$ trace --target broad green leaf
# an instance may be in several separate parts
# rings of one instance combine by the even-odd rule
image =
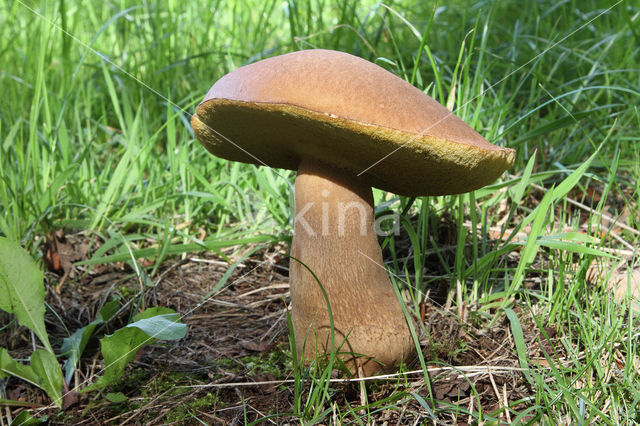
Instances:
[[[10,424],[10,426],[23,426],[36,424],[40,424],[45,422],[48,420],[48,416],[44,416],[40,418],[33,418],[28,411],[24,410],[17,415]]]
[[[141,319],[133,323],[127,325],[126,327],[134,327],[140,329],[150,337],[162,340],[175,340],[183,338],[186,334],[186,325],[179,323],[180,317],[177,313],[173,313],[154,316],[155,317]]]
[[[120,307],[119,303],[116,301],[112,301],[106,303],[100,310],[97,317],[96,321],[104,322],[108,322],[118,311]]]
[[[127,396],[120,392],[115,392],[117,393],[106,393],[105,398],[109,401],[113,403],[120,403],[124,402],[128,400]]]
[[[43,281],[43,275],[32,258],[19,244],[4,237],[0,237],[0,309],[15,315],[20,323],[34,332],[49,351],[53,353],[45,327],[44,321],[45,305],[44,307],[45,292]]]
[[[84,389],[83,392],[103,388],[119,379],[123,374],[126,366],[135,356],[138,351],[143,345],[153,343],[155,340],[139,329],[132,327],[124,327],[109,335],[101,339],[101,352],[104,359],[104,374],[99,378],[97,382]]]
[[[157,307],[152,307],[145,310],[139,313],[134,316],[134,321],[139,321],[139,320],[151,318],[155,316],[169,314],[173,314],[178,315],[173,309],[165,307],[159,306]]]
[[[117,380],[123,375],[126,365],[131,361],[142,346],[155,342],[157,337],[163,340],[172,340],[182,338],[186,333],[186,325],[179,323],[180,317],[175,311],[164,307],[154,307],[146,310],[134,317],[134,322],[101,339],[101,350],[105,364],[103,376],[99,378],[97,382],[83,390],[88,391],[103,388]]]
[[[49,396],[54,404],[60,408],[62,405],[62,391],[64,380],[60,366],[54,354],[38,348],[31,356],[31,366],[35,374],[37,374],[41,381],[41,386]]]
[[[116,301],[112,301],[105,304],[99,312],[97,319],[93,321],[86,326],[75,331],[70,337],[64,338],[61,348],[61,353],[67,355],[64,363],[65,371],[65,379],[68,384],[72,377],[76,365],[80,358],[96,327],[101,324],[109,320],[118,310],[120,305]]]
[[[7,349],[0,347],[0,372],[5,374],[0,374],[0,378],[9,375],[15,376],[36,386],[40,387],[38,376],[33,370],[31,366],[22,364],[14,360],[8,353]]]
[[[63,342],[60,350],[62,355],[67,355],[64,362],[65,376],[65,382],[70,383],[76,366],[88,341],[98,324],[95,321],[77,330],[69,337],[63,339]]]

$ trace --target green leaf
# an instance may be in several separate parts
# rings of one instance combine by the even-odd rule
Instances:
[[[46,415],[41,418],[35,418],[30,415],[28,411],[24,410],[17,415],[10,424],[10,426],[21,426],[37,424],[44,423],[49,419]]]
[[[532,172],[535,162],[537,150],[530,158],[526,166],[521,179],[519,183],[513,188],[513,192],[512,203],[515,205],[519,205],[520,201],[521,201],[525,191],[530,182]]]
[[[564,241],[556,239],[550,239],[540,238],[536,241],[538,245],[569,252],[578,253],[603,257],[615,258],[615,256],[613,255],[594,248],[590,248],[578,243],[568,241]]]
[[[111,301],[104,305],[103,307],[99,312],[97,318],[86,326],[77,330],[69,337],[63,339],[63,343],[61,347],[61,352],[64,354],[71,351],[75,351],[78,358],[79,358],[87,344],[96,326],[101,324],[107,321],[116,313],[119,308],[119,303],[116,301]]]
[[[570,240],[568,241],[587,243],[596,244],[601,241],[597,238],[580,232],[574,231],[569,231],[571,232],[566,232],[548,235],[546,236],[540,237],[540,240]]]
[[[39,207],[40,211],[45,211],[47,207],[51,205],[55,205],[56,195],[62,185],[68,182],[69,179],[76,173],[78,166],[76,163],[72,164],[59,174],[58,174],[54,180],[47,188],[44,194],[41,195],[39,202]]]
[[[0,398],[0,406],[15,407],[26,407],[31,408],[35,405],[31,402],[27,401],[21,401],[3,398]]]
[[[427,413],[430,418],[435,421],[436,421],[437,418],[435,414],[429,405],[422,396],[415,392],[411,392],[410,394],[411,394]]]
[[[155,342],[156,338],[164,340],[174,340],[184,337],[186,333],[186,325],[179,323],[180,316],[169,308],[159,307],[150,308],[135,316],[136,321],[101,339],[101,350],[105,365],[103,376],[99,378],[97,382],[83,390],[88,391],[103,388],[117,380],[123,375],[126,365],[131,361],[142,346]]]
[[[31,356],[31,366],[41,381],[41,386],[49,396],[54,404],[60,409],[62,405],[62,391],[64,380],[60,366],[54,354],[50,352],[41,349],[37,349]]]
[[[168,246],[164,252],[165,255],[176,255],[178,254],[205,251],[214,251],[223,248],[246,244],[265,242],[266,243],[273,243],[282,241],[282,238],[278,238],[270,235],[257,235],[244,238],[225,240],[221,240],[213,238],[207,239],[200,244],[196,243],[183,244],[179,244]],[[101,257],[95,257],[91,259],[74,263],[74,265],[93,265],[123,261],[140,258],[145,258],[150,259],[156,257],[159,252],[159,248],[151,248],[137,249],[130,252],[126,249],[114,254]]]
[[[65,371],[65,379],[68,384],[72,377],[75,368],[80,358],[96,327],[112,318],[114,314],[118,311],[120,304],[116,301],[112,301],[105,304],[98,314],[97,319],[93,321],[86,326],[75,331],[70,337],[64,338],[61,348],[61,353],[67,355],[64,363]]]
[[[186,325],[179,323],[180,317],[177,313],[159,315],[149,318],[144,318],[126,326],[127,327],[134,327],[143,331],[147,336],[162,340],[177,340],[183,338],[186,334]]]
[[[94,321],[88,325],[77,330],[69,337],[63,339],[63,342],[60,350],[62,355],[67,355],[64,362],[65,376],[65,380],[68,384],[71,381],[75,368],[79,361],[85,347],[98,324]]]
[[[40,385],[38,377],[31,366],[22,364],[14,360],[8,353],[7,349],[0,347],[0,371],[6,375],[11,375],[19,378],[39,387]],[[0,373],[0,378],[4,376]]]
[[[586,172],[590,166],[592,162],[599,153],[599,147],[590,157],[577,168],[568,176],[552,191],[553,195],[553,203],[561,199],[571,191]]]
[[[173,309],[165,307],[157,306],[159,307],[152,307],[145,310],[139,313],[134,316],[134,321],[138,321],[144,319],[151,318],[155,316],[169,314],[173,314],[178,315]],[[128,324],[130,325],[134,323]]]
[[[124,402],[128,400],[128,397],[124,395],[124,394],[120,392],[115,392],[117,393],[106,393],[105,398],[109,401],[113,403],[120,403]]]
[[[520,365],[521,368],[525,369],[524,374],[531,383],[533,382],[528,371],[529,367],[527,357],[525,340],[520,322],[515,312],[509,308],[505,308],[504,310],[510,322],[511,331],[514,341]]]
[[[528,217],[533,218],[533,223],[530,230],[526,243],[522,252],[520,261],[517,267],[508,290],[509,297],[515,290],[519,288],[524,277],[526,268],[534,259],[539,247],[537,243],[538,236],[542,233],[542,229],[552,202],[552,191],[548,191],[545,195],[538,206]],[[508,298],[505,298],[503,304],[506,305]]]
[[[580,112],[575,112],[570,115],[562,117],[553,121],[550,123],[537,127],[511,143],[515,144],[529,139],[538,138],[542,135],[552,132],[565,127],[573,125],[578,121],[593,114],[598,109],[589,110]]]
[[[84,389],[84,391],[88,391],[103,388],[119,379],[123,374],[126,366],[135,356],[138,351],[143,345],[152,343],[156,340],[151,338],[139,329],[135,328],[125,327],[101,339],[101,350],[105,365],[103,376],[99,378],[97,382]]]
[[[43,275],[32,258],[19,244],[4,237],[0,237],[0,309],[15,315],[21,325],[25,326],[34,332],[45,346],[49,352],[53,353],[45,327],[44,321],[45,305],[44,307],[45,292],[43,281]]]

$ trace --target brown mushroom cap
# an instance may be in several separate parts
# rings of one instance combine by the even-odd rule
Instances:
[[[491,144],[443,106],[410,84],[371,62],[345,53],[325,50],[306,50],[266,59],[237,69],[223,77],[214,84],[192,118],[192,125],[198,140],[214,155],[230,160],[296,170],[302,158],[311,158],[359,174],[372,186],[401,195],[441,195],[468,192],[491,183],[514,163],[514,151]]]

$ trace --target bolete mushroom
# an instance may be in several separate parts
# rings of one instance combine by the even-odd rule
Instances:
[[[421,196],[464,193],[491,183],[513,163],[514,151],[491,144],[440,104],[410,84],[373,63],[342,52],[323,50],[306,50],[266,59],[237,69],[218,80],[197,107],[191,121],[197,139],[214,155],[230,160],[296,170],[295,197],[296,216],[291,254],[313,271],[317,279],[300,263],[292,260],[290,266],[292,320],[298,352],[306,362],[331,349],[329,313],[318,281],[326,292],[332,313],[335,335],[334,343],[341,357],[354,372],[369,374],[389,369],[412,354],[414,347],[403,311],[384,268],[381,250],[374,229],[372,186],[401,195]]]

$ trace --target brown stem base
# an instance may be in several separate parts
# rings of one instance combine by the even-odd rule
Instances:
[[[353,372],[359,371],[366,375],[389,369],[413,353],[413,344],[404,314],[383,265],[382,255],[374,228],[372,189],[357,178],[320,163],[303,160],[300,165],[295,185],[296,220],[291,255],[303,263],[316,275],[327,295],[333,318],[335,351]],[[319,284],[310,272],[300,263],[292,258],[290,267],[292,318],[298,354],[307,362],[331,352],[331,323],[326,301]]]

